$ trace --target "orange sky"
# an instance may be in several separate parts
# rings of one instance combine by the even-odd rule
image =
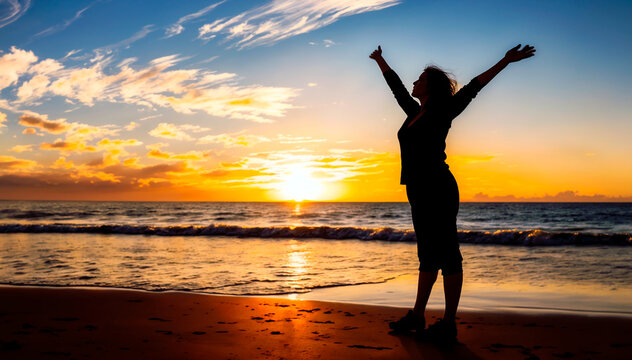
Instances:
[[[399,184],[399,150],[396,134],[404,118],[376,65],[367,57],[378,44],[409,89],[425,64],[437,63],[453,73],[461,86],[492,65],[515,43],[526,40],[538,49],[537,56],[507,68],[484,89],[454,122],[447,143],[448,163],[458,182],[462,201],[632,201],[632,132],[630,90],[632,74],[618,39],[632,33],[622,4],[599,5],[599,17],[589,4],[545,3],[527,7],[498,1],[494,14],[453,1],[439,4],[397,0],[327,1],[308,0],[285,6],[286,1],[247,3],[193,1],[177,6],[161,2],[149,13],[142,4],[119,2],[68,2],[61,5],[21,2],[22,11],[2,15],[0,49],[0,199],[255,201],[311,200],[324,201],[406,201],[404,187]],[[95,24],[114,18],[120,23],[106,32]],[[560,29],[560,15],[575,25]],[[452,18],[454,27],[445,28],[443,19]]]

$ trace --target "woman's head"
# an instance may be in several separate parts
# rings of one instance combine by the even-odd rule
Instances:
[[[414,81],[412,95],[413,96],[419,99],[427,98],[428,101],[442,101],[454,95],[456,82],[452,79],[448,73],[435,66],[427,66],[422,73],[417,81]]]

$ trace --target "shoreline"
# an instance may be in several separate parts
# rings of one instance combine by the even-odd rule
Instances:
[[[606,316],[626,318],[632,318],[632,307],[628,300],[632,295],[632,291],[620,289],[614,292],[600,293],[601,289],[587,288],[571,294],[556,288],[547,290],[531,288],[527,290],[521,289],[501,288],[490,286],[481,286],[465,282],[458,311],[489,312],[487,313],[508,312],[520,314],[536,314]],[[367,284],[339,285],[312,289],[304,293],[252,294],[222,294],[183,289],[147,289],[128,287],[115,287],[92,285],[12,284],[0,283],[0,287],[67,289],[105,291],[109,290],[134,291],[153,293],[172,293],[193,294],[207,296],[282,299],[306,301],[318,301],[342,303],[354,305],[381,306],[404,309],[411,308],[414,303],[417,283],[417,275],[404,274],[385,281]],[[444,305],[442,281],[437,281],[431,295],[427,307],[432,310],[442,310]]]
[[[416,342],[413,337],[388,335],[388,323],[404,315],[405,309],[395,307],[262,297],[222,296],[172,291],[156,292],[125,289],[4,286],[0,287],[0,356],[4,359],[56,358],[144,358],[235,359],[266,358],[283,359],[306,358],[341,359],[359,358],[376,359],[447,358],[480,359],[523,359],[532,355],[541,358],[573,357],[600,359],[623,359],[628,355],[632,345],[628,335],[632,332],[632,319],[625,318],[569,314],[520,314],[512,312],[490,312],[460,311],[458,323],[460,344],[451,349],[441,349],[431,344]],[[430,310],[426,316],[429,323],[442,314],[436,310]]]

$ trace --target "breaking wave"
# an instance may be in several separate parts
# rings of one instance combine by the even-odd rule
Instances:
[[[265,238],[306,238],[375,240],[395,242],[416,242],[415,231],[387,228],[332,227],[328,226],[296,226],[248,227],[233,225],[183,226],[115,225],[46,224],[0,224],[0,233],[86,233],[138,235],[179,236],[228,236],[244,238],[248,237]],[[632,246],[632,234],[625,233],[615,234],[603,234],[572,232],[550,232],[534,229],[532,230],[501,230],[492,232],[482,231],[459,231],[458,235],[460,243],[532,246],[587,245]]]

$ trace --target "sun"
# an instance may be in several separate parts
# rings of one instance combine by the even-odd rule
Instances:
[[[299,202],[306,200],[319,200],[324,191],[324,186],[321,181],[313,177],[310,170],[303,168],[294,168],[287,173],[284,177],[279,189],[285,201],[286,200],[291,200]]]

